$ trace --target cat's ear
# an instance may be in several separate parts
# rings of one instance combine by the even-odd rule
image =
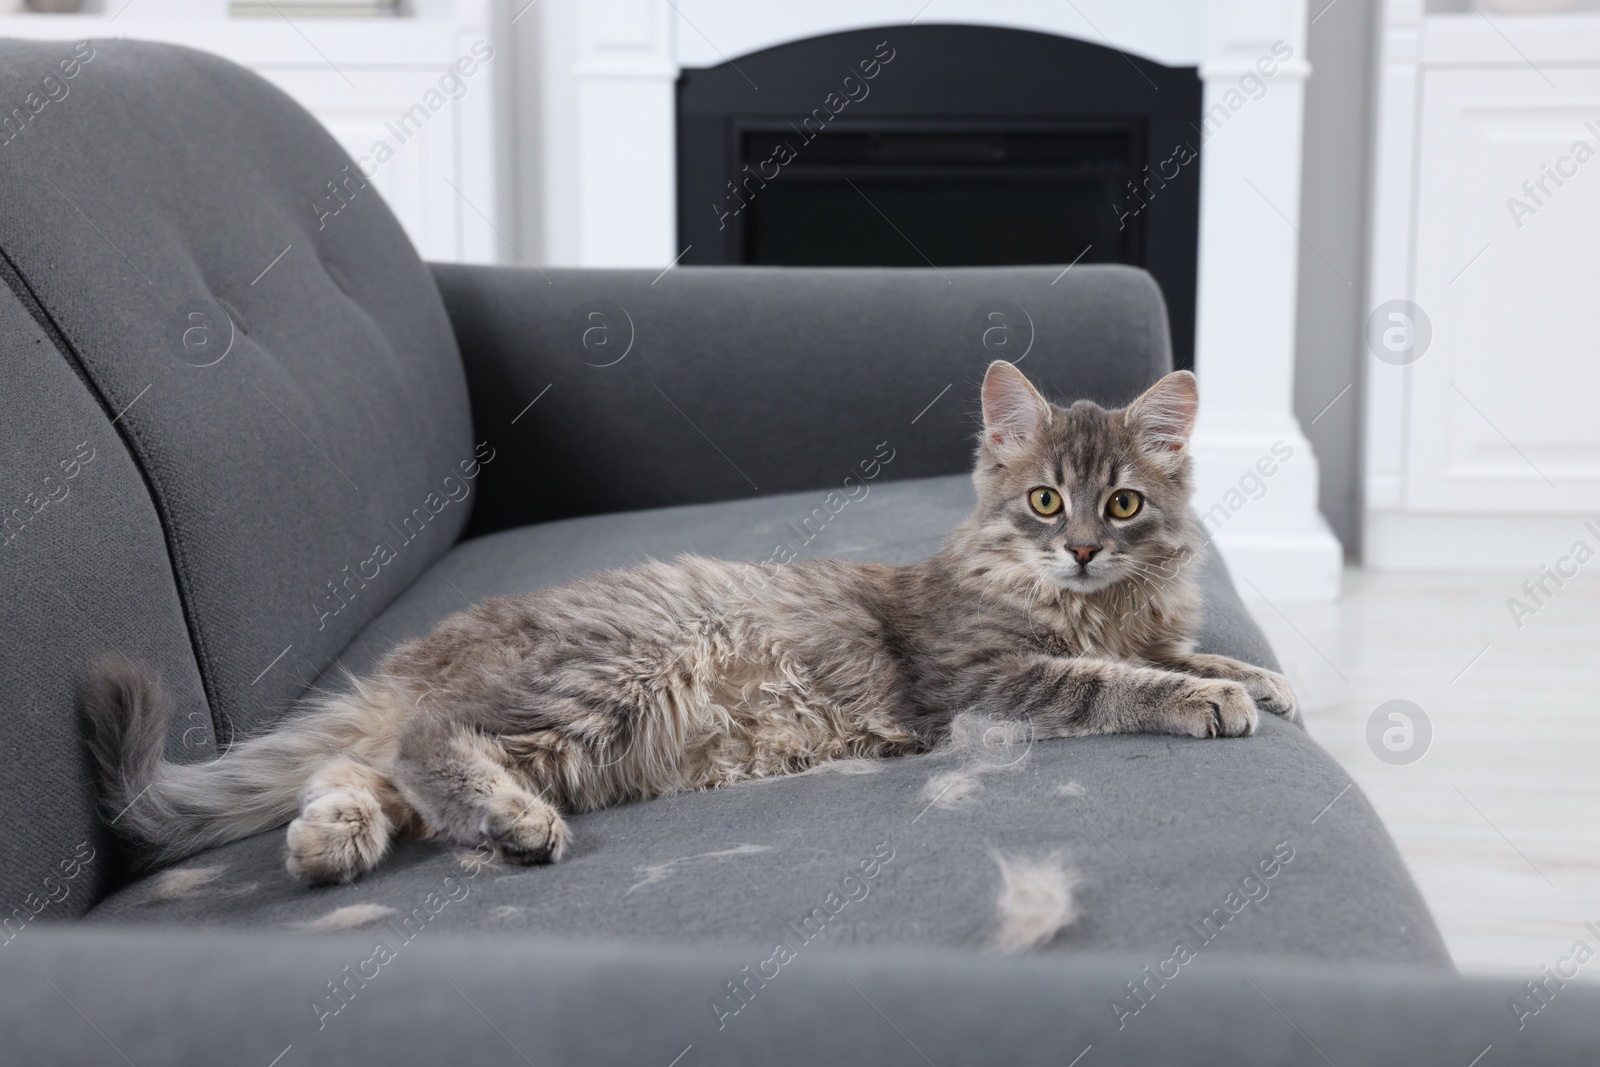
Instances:
[[[982,401],[985,444],[1005,448],[1014,448],[1028,443],[1050,419],[1050,406],[1020,371],[1007,361],[996,361],[989,364],[982,387]]]
[[[1195,375],[1185,370],[1171,373],[1160,380],[1125,409],[1124,420],[1151,448],[1177,451],[1185,447],[1193,430],[1198,410],[1198,391]]]

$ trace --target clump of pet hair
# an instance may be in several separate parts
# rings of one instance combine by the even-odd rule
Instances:
[[[657,864],[642,865],[635,868],[635,873],[642,876],[642,880],[634,884],[625,892],[624,896],[632,895],[635,891],[665,880],[676,872],[682,866],[701,860],[727,860],[731,857],[766,852],[771,846],[740,844],[733,848],[697,854],[674,859]]]
[[[144,904],[166,903],[193,897],[216,882],[227,869],[226,864],[212,866],[175,868],[161,872],[147,880],[148,891],[137,903]]]
[[[991,853],[1002,878],[996,902],[998,925],[992,940],[993,948],[1001,953],[1014,954],[1040,948],[1077,920],[1080,913],[1073,893],[1082,880],[1077,870],[1066,867],[1063,851],[1058,850],[1040,858],[1008,857],[997,852]]]
[[[965,711],[952,719],[948,738],[921,759],[933,762],[954,762],[956,766],[932,775],[921,790],[921,800],[930,806],[948,809],[960,808],[982,791],[984,776],[1019,772],[1023,767],[1034,740],[1031,724],[1021,720],[990,717]]]
[[[318,919],[292,924],[295,929],[324,932],[354,929],[369,925],[398,914],[394,908],[376,904],[367,903],[339,907]]]

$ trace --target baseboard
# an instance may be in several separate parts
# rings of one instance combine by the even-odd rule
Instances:
[[[1338,600],[1344,558],[1343,547],[1319,513],[1312,528],[1298,531],[1231,531],[1225,528],[1217,533],[1212,543],[1221,553],[1243,598],[1293,602],[1332,602]]]
[[[1486,515],[1402,512],[1373,509],[1366,512],[1361,562],[1370,570],[1538,571],[1542,564],[1551,564],[1571,553],[1577,541],[1587,542],[1590,552],[1600,553],[1600,515]]]

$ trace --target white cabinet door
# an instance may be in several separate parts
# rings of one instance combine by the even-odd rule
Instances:
[[[1412,375],[1406,448],[1405,505],[1416,510],[1527,513],[1591,512],[1600,507],[1600,68],[1547,65],[1544,75],[1526,66],[1471,70],[1430,70],[1425,74],[1415,204],[1414,298],[1432,322],[1432,347],[1407,371]]]

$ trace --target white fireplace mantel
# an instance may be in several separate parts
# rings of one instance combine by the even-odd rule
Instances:
[[[1012,27],[1079,38],[1167,64],[1198,66],[1204,85],[1205,134],[1201,176],[1196,368],[1202,384],[1202,415],[1193,444],[1197,473],[1196,503],[1246,597],[1295,600],[1334,599],[1338,591],[1342,549],[1317,510],[1318,463],[1292,409],[1302,123],[1307,5],[1299,0],[1075,0],[819,0],[783,5],[723,0],[543,0],[528,16],[537,19],[538,108],[522,119],[522,135],[539,139],[536,166],[543,203],[530,223],[548,262],[568,265],[665,267],[685,250],[677,244],[674,84],[681,69],[710,66],[788,41],[853,29],[921,23],[963,23]]]

